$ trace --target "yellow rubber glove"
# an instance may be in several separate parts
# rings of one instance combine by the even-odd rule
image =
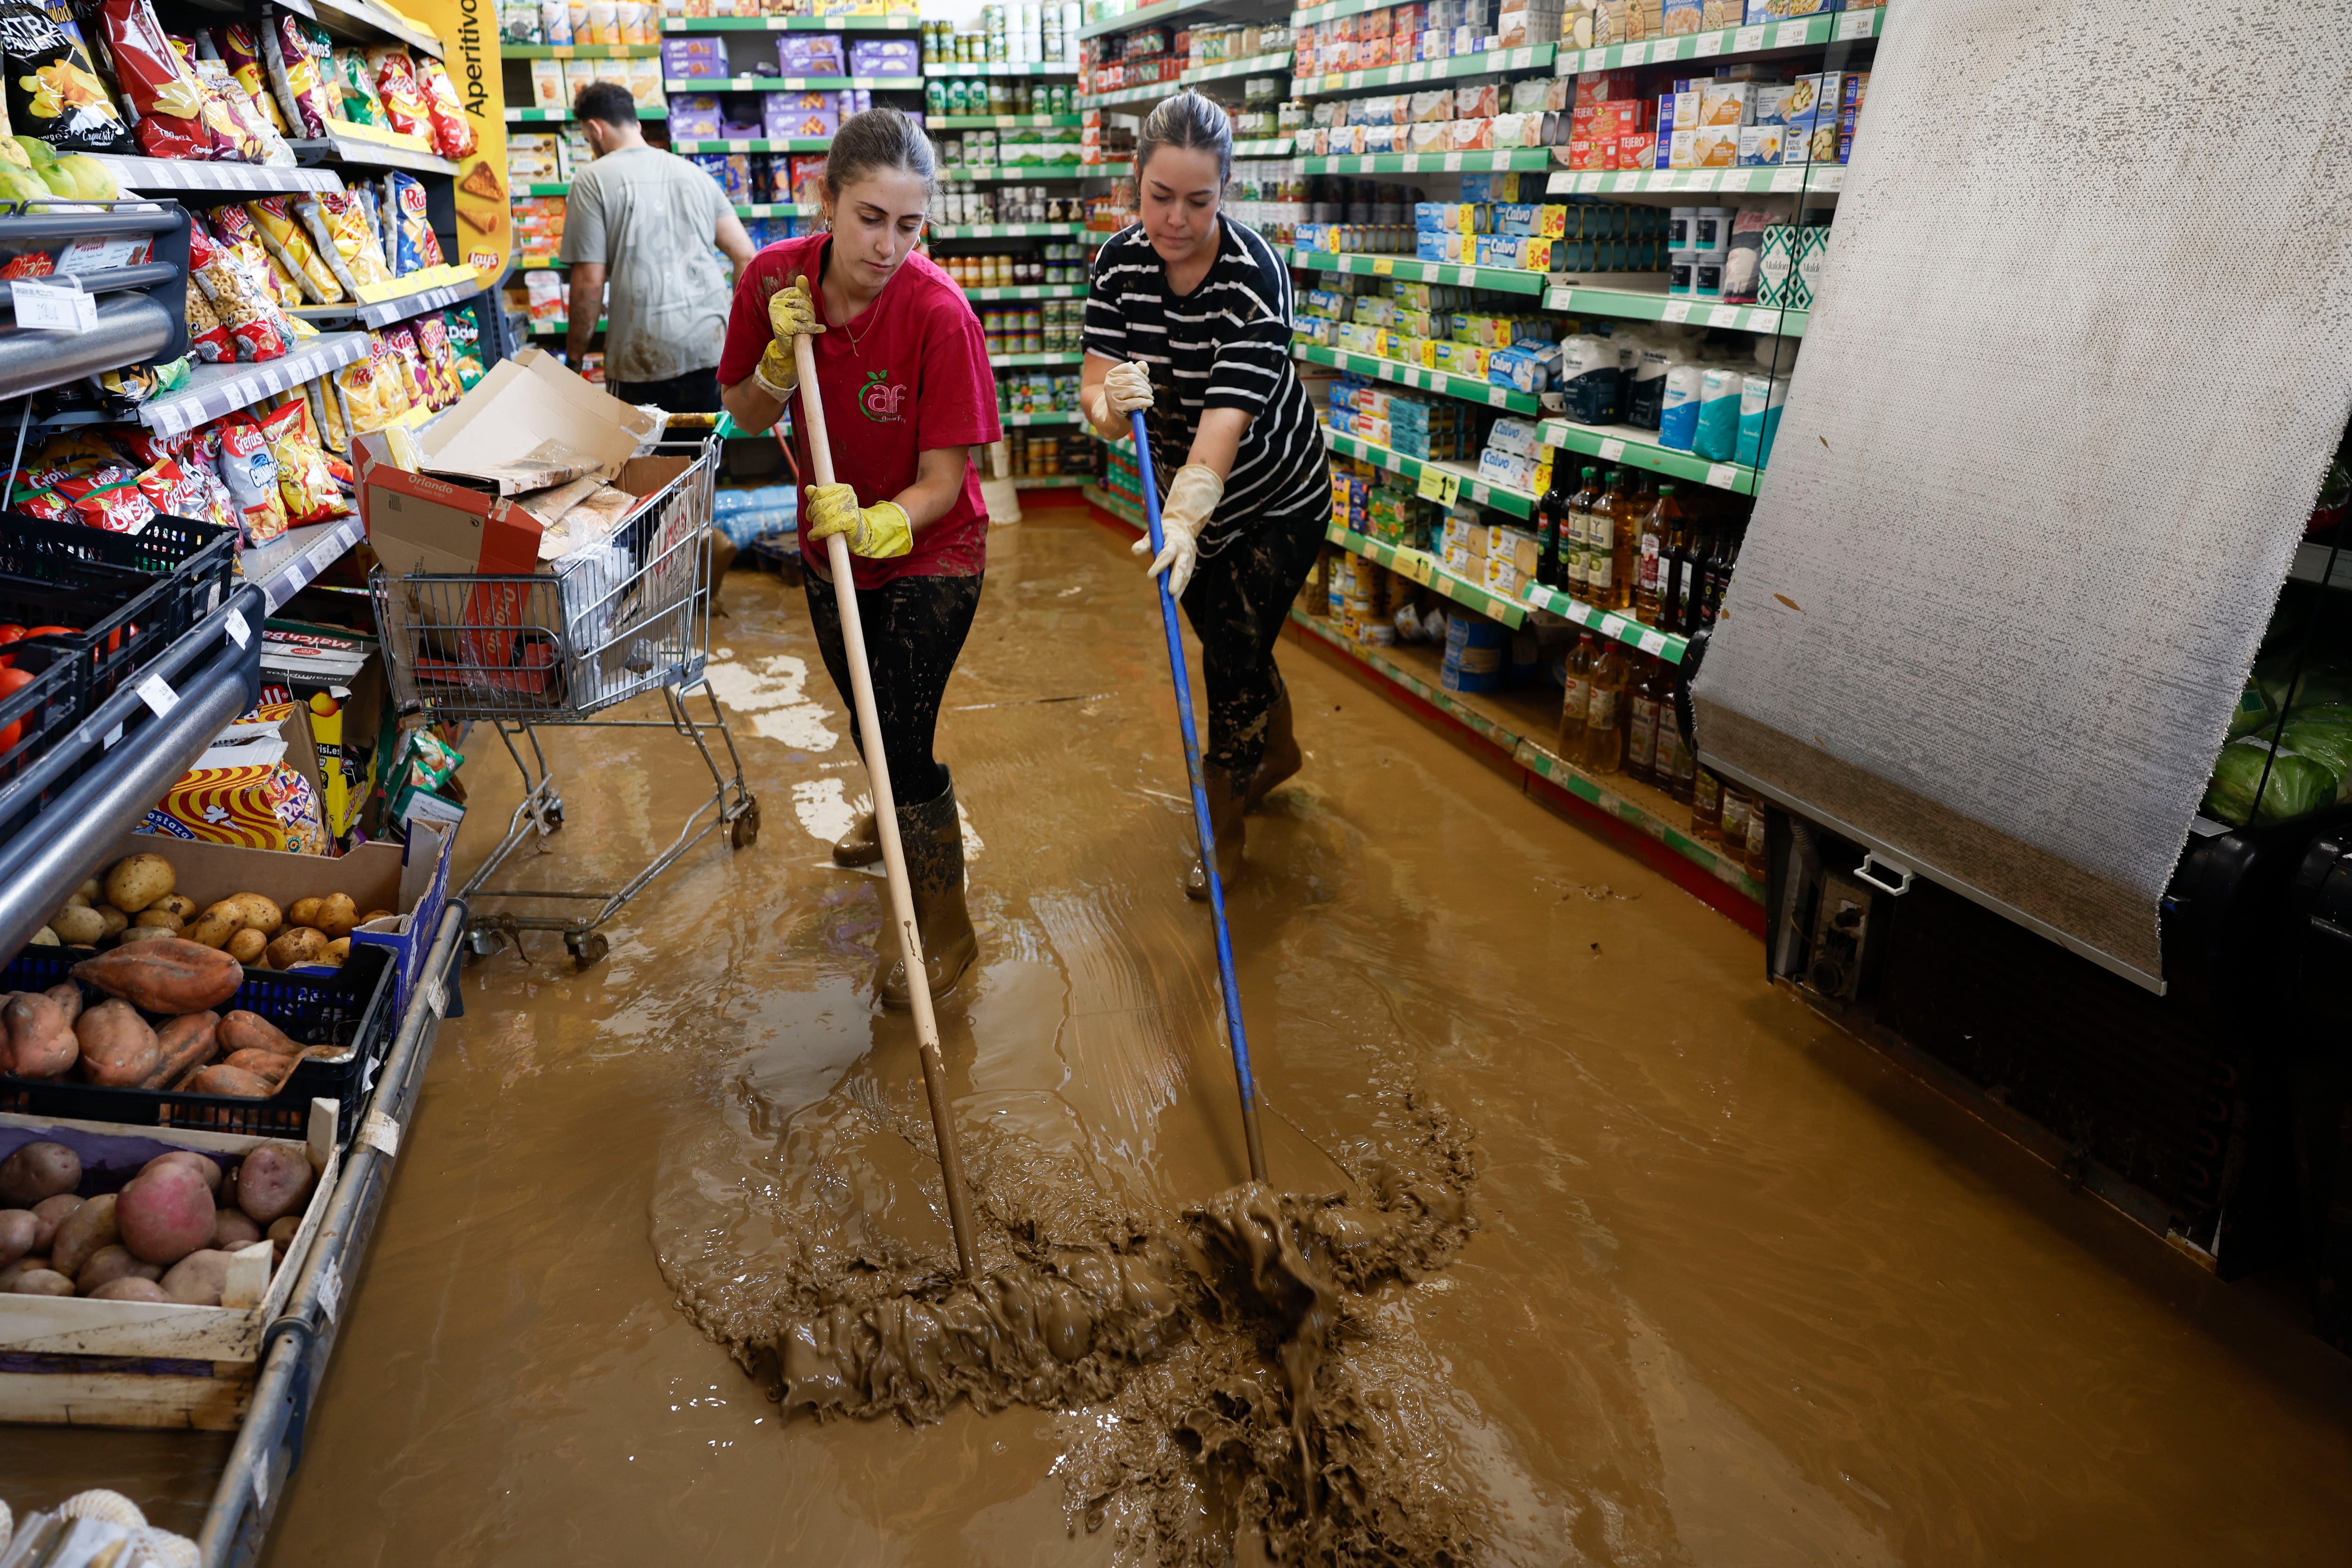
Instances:
[[[1175,474],[1160,516],[1163,548],[1150,563],[1147,572],[1153,576],[1168,572],[1168,586],[1171,596],[1181,601],[1198,559],[1198,536],[1208,523],[1223,492],[1223,479],[1205,465],[1187,464]],[[1150,552],[1149,532],[1133,544],[1131,552],[1139,557]]]
[[[1153,407],[1154,402],[1148,367],[1139,361],[1118,363],[1108,371],[1103,381],[1086,398],[1083,411],[1097,432],[1113,441],[1131,436],[1130,413]]]
[[[846,535],[848,550],[853,554],[873,560],[908,555],[911,549],[911,525],[908,513],[895,502],[883,501],[861,510],[850,485],[806,486],[809,542],[815,544],[836,534]]]
[[[805,277],[770,296],[768,310],[772,337],[755,370],[754,379],[778,401],[787,400],[797,386],[798,375],[794,339],[821,333],[827,330],[817,318]]]

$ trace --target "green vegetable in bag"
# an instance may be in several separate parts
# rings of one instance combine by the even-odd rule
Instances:
[[[2320,762],[2281,747],[2275,752],[2262,740],[2233,741],[2222,748],[2201,808],[2209,816],[2242,827],[2251,820],[2272,824],[2305,816],[2336,803],[2339,776]],[[2263,794],[2257,812],[2254,797],[2258,788]]]

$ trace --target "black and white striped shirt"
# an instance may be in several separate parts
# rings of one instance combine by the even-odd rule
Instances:
[[[1173,293],[1162,261],[1139,225],[1131,225],[1101,246],[1093,265],[1084,337],[1085,352],[1114,360],[1139,360],[1150,368],[1156,404],[1147,417],[1156,478],[1163,496],[1188,456],[1204,409],[1238,408],[1254,416],[1217,508],[1199,543],[1203,554],[1213,554],[1246,527],[1330,511],[1330,479],[1326,452],[1308,397],[1290,357],[1294,295],[1289,272],[1263,237],[1220,214],[1220,251],[1202,282],[1187,296]]]

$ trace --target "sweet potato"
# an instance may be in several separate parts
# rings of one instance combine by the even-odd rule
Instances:
[[[321,932],[310,927],[289,927],[270,942],[267,949],[268,961],[272,967],[283,969],[318,962],[327,947],[327,940]]]
[[[73,1192],[82,1179],[82,1163],[75,1151],[63,1143],[44,1141],[24,1144],[0,1163],[0,1204],[28,1208],[54,1196]]]
[[[279,1056],[265,1050],[247,1049],[236,1052],[226,1058],[222,1065],[248,1073],[270,1085],[272,1092],[300,1058]]]
[[[219,1016],[208,1010],[184,1015],[167,1021],[157,1033],[161,1059],[153,1072],[142,1082],[142,1088],[164,1089],[211,1060],[216,1053]]]
[[[79,1058],[80,1047],[68,1013],[47,993],[11,994],[0,1015],[0,1069],[24,1078],[58,1079],[71,1069]]]
[[[89,1257],[74,1277],[78,1289],[85,1296],[94,1295],[100,1287],[118,1279],[135,1279],[150,1281],[160,1279],[163,1271],[159,1266],[139,1260],[118,1243],[102,1247]]]
[[[263,1229],[251,1218],[237,1208],[228,1207],[216,1210],[214,1245],[222,1249],[233,1252],[258,1242],[264,1238]]]
[[[201,1069],[185,1086],[188,1092],[247,1098],[268,1098],[273,1091],[273,1086],[251,1072],[222,1064],[216,1064]]]
[[[162,1060],[162,1049],[155,1033],[131,1005],[121,1000],[110,1000],[86,1010],[74,1026],[80,1049],[79,1073],[86,1080],[106,1087],[140,1087],[156,1071]]]
[[[205,912],[186,926],[182,934],[187,939],[212,949],[224,949],[231,937],[244,928],[233,913],[215,910]]]
[[[141,1260],[169,1266],[208,1244],[214,1235],[215,1208],[213,1193],[194,1172],[180,1163],[150,1165],[121,1191],[116,1214],[122,1244]]]
[[[82,1204],[83,1200],[76,1194],[68,1193],[55,1194],[36,1204],[31,1211],[36,1216],[38,1226],[32,1251],[45,1256],[49,1252],[56,1232],[62,1221]]]
[[[73,1280],[62,1274],[50,1269],[36,1269],[19,1275],[13,1288],[13,1294],[37,1296],[69,1297],[75,1294]]]
[[[257,1049],[289,1058],[299,1056],[304,1047],[265,1017],[249,1010],[236,1009],[223,1016],[218,1036],[220,1045],[225,1056],[250,1049]]]
[[[233,995],[244,980],[241,965],[228,954],[173,936],[118,948],[74,966],[73,976],[149,1012],[177,1015],[215,1008]]]
[[[168,1300],[185,1304],[218,1306],[232,1255],[226,1251],[208,1247],[191,1252],[175,1263],[163,1277],[160,1284]]]
[[[247,927],[239,930],[229,938],[225,950],[240,964],[261,964],[265,957],[268,938],[259,931]]]
[[[124,858],[107,872],[104,889],[107,901],[127,913],[134,915],[175,890],[176,874],[169,860],[154,853],[141,853]]]
[[[158,1303],[168,1302],[172,1300],[155,1280],[138,1276],[124,1276],[108,1281],[87,1292],[89,1298],[95,1300]]]
[[[77,1019],[85,1001],[79,986],[68,980],[49,987],[41,994],[59,1007],[65,1017],[65,1022],[69,1026]]]
[[[166,1164],[184,1164],[205,1181],[208,1191],[217,1194],[226,1178],[222,1166],[211,1157],[192,1150],[175,1150],[150,1160],[142,1169],[141,1174]]]
[[[116,1215],[119,1194],[104,1194],[88,1200],[60,1222],[49,1250],[54,1269],[71,1278],[78,1276],[85,1264],[100,1250],[120,1241]]]
[[[310,1188],[313,1173],[307,1156],[299,1151],[278,1144],[264,1143],[247,1152],[235,1174],[236,1206],[264,1227],[287,1215],[299,1211]]]
[[[354,902],[347,894],[338,892],[330,895],[322,900],[317,918],[310,923],[331,940],[346,937],[358,922],[358,913]]]
[[[0,1267],[4,1267],[31,1252],[40,1223],[28,1208],[0,1208]]]

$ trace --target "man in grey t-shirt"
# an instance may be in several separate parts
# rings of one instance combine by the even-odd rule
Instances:
[[[618,83],[598,82],[581,90],[572,110],[597,155],[589,168],[575,174],[569,192],[561,258],[569,267],[567,362],[579,368],[602,310],[606,317],[604,372],[608,391],[632,404],[653,404],[672,412],[718,412],[720,407],[716,376],[731,297],[731,283],[711,251],[714,245],[741,271],[756,250],[717,182],[692,163],[645,142],[632,94]]]

